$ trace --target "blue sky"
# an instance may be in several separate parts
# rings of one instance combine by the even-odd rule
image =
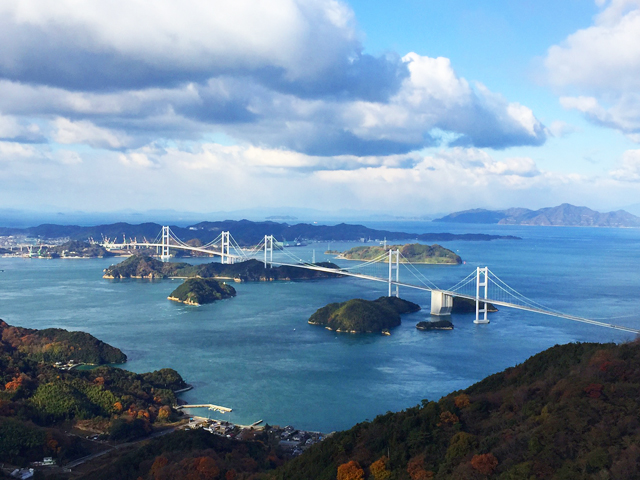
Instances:
[[[152,9],[142,0],[78,2],[62,0],[54,5],[43,0],[4,0],[0,10],[0,208],[103,211],[164,209],[210,211],[292,206],[328,210],[349,209],[423,215],[472,208],[542,207],[568,202],[607,211],[640,203],[640,0],[493,1],[485,2],[291,0],[255,1],[158,0]]]

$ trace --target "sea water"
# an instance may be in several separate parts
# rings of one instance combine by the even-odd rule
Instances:
[[[397,411],[466,387],[554,345],[577,341],[620,342],[633,340],[633,334],[506,308],[489,315],[491,324],[475,325],[473,315],[453,315],[453,331],[418,331],[415,324],[429,317],[429,293],[401,288],[400,296],[422,305],[423,311],[402,317],[402,325],[392,330],[392,335],[335,333],[306,323],[310,315],[325,304],[356,298],[374,299],[387,293],[387,284],[347,278],[292,282],[263,282],[232,284],[238,293],[235,298],[195,308],[166,300],[182,280],[103,280],[103,269],[122,259],[69,259],[51,260],[0,258],[0,318],[13,325],[35,328],[55,327],[85,331],[123,350],[130,359],[123,367],[139,373],[166,367],[175,368],[194,389],[180,396],[189,403],[210,403],[233,408],[233,413],[221,415],[201,410],[192,413],[248,424],[261,419],[269,423],[327,432],[345,428],[388,411]],[[419,266],[420,271],[441,288],[450,287],[480,266],[487,266],[513,288],[541,304],[564,312],[640,329],[640,229],[628,229],[452,225],[424,222],[367,223],[373,228],[419,233],[430,232],[483,233],[520,236],[523,240],[465,241],[439,242],[459,254],[466,263],[458,266]],[[323,254],[327,248],[345,250],[360,243],[346,242],[320,242],[291,249],[291,254],[310,262],[315,249],[316,261],[333,260]]]

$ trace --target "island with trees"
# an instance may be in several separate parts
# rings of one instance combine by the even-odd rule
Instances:
[[[308,323],[312,325],[319,325],[337,332],[360,333],[380,333],[401,324],[401,314],[416,312],[420,310],[420,305],[395,297],[381,297],[374,301],[355,299],[340,303],[331,303],[319,309],[309,318]]]
[[[436,244],[430,246],[422,244],[415,243],[413,244],[380,246],[363,246],[355,247],[339,255],[339,258],[350,260],[370,261],[380,257],[392,250],[400,249],[400,263],[447,264],[455,265],[462,263],[462,259],[452,251]],[[388,257],[384,260],[388,263]]]
[[[231,286],[213,279],[201,278],[190,278],[173,291],[168,298],[169,300],[183,303],[188,305],[197,306],[236,296],[236,290]]]
[[[114,256],[114,254],[100,245],[83,241],[71,240],[60,245],[52,246],[43,246],[39,252],[39,256],[45,258],[100,258]]]
[[[135,255],[128,258],[119,264],[108,267],[104,272],[103,278],[110,279],[143,278],[151,279],[174,278],[187,278],[196,277],[218,279],[230,279],[236,282],[253,281],[277,281],[307,280],[337,277],[341,275],[336,273],[312,270],[293,266],[279,266],[266,269],[263,262],[253,259],[232,264],[224,264],[216,262],[198,265],[181,262],[162,262],[152,257],[143,255]],[[328,262],[318,262],[316,266],[332,269],[339,269],[338,265]]]
[[[451,313],[457,314],[476,313],[476,304],[475,300],[459,297],[453,297],[453,304]],[[487,302],[487,312],[496,312],[499,310],[492,304]],[[484,309],[484,302],[480,301],[479,306],[480,310]]]
[[[426,321],[422,321],[417,324],[416,327],[419,330],[423,330],[427,331],[432,330],[453,330],[454,326],[452,322],[448,320],[440,319],[438,320]]]
[[[126,355],[120,350],[101,341],[88,333],[77,331],[68,331],[63,329],[51,328],[41,330],[12,326],[0,319],[0,336],[2,344],[11,349],[16,349],[30,360],[39,362],[54,363],[58,362],[67,363],[71,361],[77,364],[82,363],[96,365],[124,363],[127,359]]]

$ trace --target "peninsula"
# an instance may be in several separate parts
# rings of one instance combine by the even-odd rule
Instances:
[[[197,306],[208,303],[212,303],[218,300],[230,298],[236,296],[236,292],[234,288],[226,284],[213,279],[197,278],[190,278],[172,292],[168,298],[169,300],[183,303],[188,305]]]
[[[350,260],[370,261],[382,256],[390,250],[400,249],[400,263],[447,264],[462,264],[462,259],[452,251],[436,244],[430,246],[416,243],[412,244],[380,246],[363,246],[355,247],[339,255],[339,258]],[[388,257],[384,260],[388,263]]]
[[[0,462],[16,466],[27,466],[45,455],[53,457],[54,464],[62,465],[95,452],[99,444],[85,439],[85,435],[69,435],[71,429],[84,430],[92,435],[97,434],[112,441],[126,441],[148,435],[159,425],[164,425],[179,418],[180,414],[173,408],[177,403],[175,391],[186,388],[187,384],[175,370],[166,369],[140,374],[105,365],[87,371],[68,367],[81,362],[100,364],[125,361],[126,357],[120,350],[99,340],[87,333],[53,329],[38,330],[12,326],[0,320],[0,405]],[[56,478],[69,478],[65,475]]]
[[[100,258],[114,256],[114,254],[98,244],[91,244],[87,242],[72,240],[56,246],[50,246],[42,247],[40,254],[41,257],[56,258]]]
[[[319,309],[309,318],[308,323],[312,325],[320,325],[330,330],[352,333],[378,333],[401,324],[400,314],[412,313],[420,310],[420,305],[395,297],[381,297],[373,301],[354,299],[340,303],[331,303]]]
[[[88,333],[77,331],[69,331],[57,328],[50,328],[41,330],[12,326],[0,319],[0,346],[4,345],[11,349],[17,349],[27,358],[32,361],[50,363],[66,363],[71,362],[97,365],[123,363],[127,361],[127,356],[120,350],[101,341]]]

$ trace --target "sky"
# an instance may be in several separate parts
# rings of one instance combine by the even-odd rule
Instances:
[[[0,0],[0,208],[96,212],[163,209],[198,212],[295,207],[334,211],[342,209],[376,211],[404,216],[444,213],[473,208],[546,207],[566,202],[605,211],[622,208],[640,211],[640,0],[495,0],[487,3],[468,0],[350,0],[157,0],[151,3],[138,0]]]

